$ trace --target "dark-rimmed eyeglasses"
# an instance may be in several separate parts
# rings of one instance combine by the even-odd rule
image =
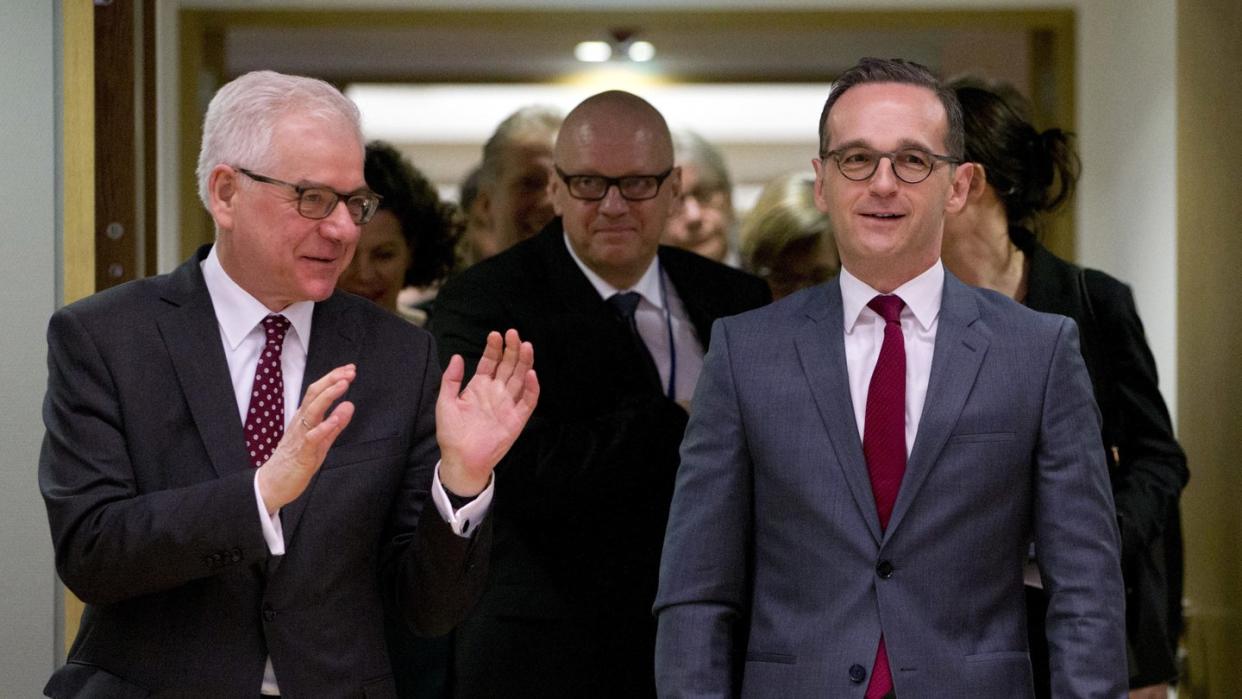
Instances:
[[[859,146],[829,151],[823,155],[821,159],[832,158],[843,176],[853,181],[864,181],[873,176],[877,169],[881,160],[887,158],[896,177],[902,181],[911,184],[920,183],[929,177],[937,161],[958,164],[964,161],[951,156],[932,153],[918,148],[906,148],[895,151],[883,152]]]
[[[261,183],[284,187],[292,190],[297,196],[297,212],[307,219],[320,220],[331,215],[340,201],[344,201],[350,216],[355,224],[362,225],[370,221],[377,210],[382,196],[367,190],[344,193],[322,186],[304,186],[280,180],[259,174],[244,168],[234,168],[251,179]]]
[[[599,175],[584,175],[568,174],[556,167],[556,173],[565,184],[571,196],[577,199],[589,201],[598,201],[603,199],[611,187],[616,186],[621,196],[628,201],[640,201],[652,199],[657,195],[662,184],[672,172],[672,167],[659,174],[645,175],[633,175],[621,177],[607,177]]]

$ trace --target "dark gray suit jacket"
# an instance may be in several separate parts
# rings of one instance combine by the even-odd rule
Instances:
[[[1000,295],[967,287],[947,273],[925,406],[891,521],[881,532],[850,396],[844,350],[840,286],[835,279],[765,308],[717,323],[687,432],[666,541],[656,606],[659,622],[656,668],[660,696],[862,697],[883,632],[898,697],[1029,696],[1032,691],[1021,571],[1033,535],[1050,599],[1048,632],[1053,655],[1053,695],[1060,697],[1118,697],[1126,692],[1124,617],[1116,525],[1097,412],[1071,320],[1035,313]]]
[[[305,493],[281,511],[287,554],[272,558],[263,539],[242,430],[213,307],[199,267],[207,247],[174,272],[102,292],[56,312],[49,325],[49,383],[43,410],[47,430],[38,470],[61,578],[88,605],[67,663],[44,688],[50,696],[256,696],[269,654],[284,696],[393,696],[394,692],[382,627],[385,602],[412,626],[435,634],[447,631],[473,603],[483,577],[490,531],[484,526],[470,541],[455,536],[426,500],[438,455],[433,412],[440,374],[431,336],[362,299],[338,292],[315,306],[305,377],[306,385],[340,364],[357,363],[357,378],[346,395],[357,411]]]

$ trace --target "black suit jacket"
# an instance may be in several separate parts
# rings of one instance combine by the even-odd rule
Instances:
[[[477,608],[457,632],[454,683],[460,696],[644,696],[655,692],[652,673],[655,625],[651,614],[663,536],[687,413],[651,384],[626,329],[569,256],[558,219],[537,236],[466,271],[440,291],[432,324],[444,363],[454,353],[464,354],[472,371],[489,329],[513,327],[534,344],[541,387],[540,402],[527,428],[496,472],[495,533],[491,580]],[[705,347],[713,320],[766,304],[770,293],[760,280],[688,252],[661,247],[658,257],[684,304]]]
[[[1127,638],[1132,688],[1176,679],[1176,641],[1181,631],[1182,549],[1178,500],[1189,476],[1184,453],[1174,437],[1169,413],[1158,388],[1156,368],[1129,286],[1102,272],[1079,267],[1054,256],[1025,231],[1014,232],[1030,262],[1026,303],[1032,309],[1069,316],[1079,325],[1083,353],[1101,413],[1103,433],[1122,542],[1122,565],[1126,588]]]
[[[67,306],[52,317],[48,331],[49,379],[43,414],[47,430],[40,461],[40,487],[46,502],[60,577],[88,605],[66,665],[55,673],[45,689],[49,696],[255,696],[270,654],[284,696],[392,696],[394,692],[383,632],[384,602],[423,632],[443,633],[464,615],[480,588],[490,533],[485,527],[469,541],[455,536],[426,500],[437,455],[434,415],[439,373],[430,336],[362,299],[338,292],[315,306],[305,377],[307,385],[337,365],[356,362],[357,378],[345,397],[357,405],[353,421],[337,440],[307,491],[280,512],[287,552],[272,558],[263,538],[240,420],[214,311],[199,265],[208,247],[169,275],[136,281]]]

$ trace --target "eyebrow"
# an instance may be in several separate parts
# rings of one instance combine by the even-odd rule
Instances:
[[[879,151],[880,149],[876,148],[864,139],[856,139],[848,141],[827,150],[841,150],[858,147]],[[936,151],[923,143],[910,139],[902,139],[895,150],[915,149],[931,153]]]
[[[304,189],[326,189],[340,195],[354,195],[370,193],[373,191],[365,184],[352,190],[346,191],[339,191],[325,183],[304,179],[293,183],[298,187]]]

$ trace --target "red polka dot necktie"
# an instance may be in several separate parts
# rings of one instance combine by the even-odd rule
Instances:
[[[865,409],[863,447],[881,528],[887,527],[903,477],[907,461],[905,435],[906,360],[900,315],[905,303],[901,298],[893,295],[880,295],[871,300],[867,305],[885,320],[884,336],[878,359],[870,381]],[[870,681],[865,695],[866,699],[878,699],[887,695],[893,690],[893,683],[883,635],[881,635]]]
[[[253,466],[259,467],[268,460],[283,434],[284,420],[284,390],[281,359],[284,340],[290,323],[283,315],[273,314],[264,318],[262,322],[265,333],[265,343],[259,357],[245,423],[245,435],[247,448]]]

